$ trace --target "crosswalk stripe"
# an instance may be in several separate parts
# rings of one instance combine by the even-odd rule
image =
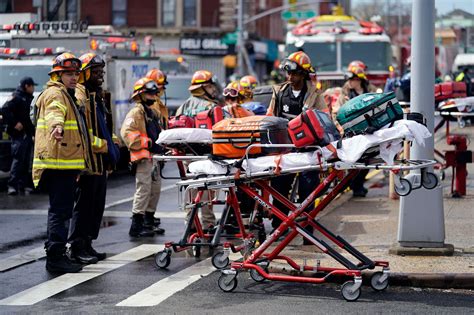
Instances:
[[[45,252],[44,247],[41,246],[28,251],[24,253],[19,254],[0,260],[0,272],[4,272],[5,271],[13,268],[41,258],[45,256]]]
[[[215,270],[210,261],[210,257],[209,259],[204,260],[166,278],[161,280],[149,287],[133,295],[116,305],[117,306],[140,307],[157,305],[175,293],[183,289],[194,282],[200,279],[201,277],[206,276]]]
[[[117,304],[116,306],[131,307],[137,307],[156,306],[177,292],[182,290],[191,284],[216,270],[211,263],[211,258],[208,258],[168,277],[159,281],[147,288],[131,296]],[[237,253],[232,253],[229,257],[231,261],[242,257]]]
[[[0,301],[0,305],[32,305],[84,282],[92,279],[114,270],[132,262],[137,261],[154,254],[164,248],[164,244],[143,244],[122,253],[118,254],[96,264],[85,266],[81,272],[65,274],[45,282],[6,298]]]

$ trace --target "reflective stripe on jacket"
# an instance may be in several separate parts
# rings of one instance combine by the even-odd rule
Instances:
[[[66,88],[62,83],[53,81],[48,81],[46,90],[41,94],[36,103],[37,109],[37,127],[35,135],[35,140],[33,166],[33,181],[36,187],[39,182],[44,169],[69,170],[84,170],[90,163],[88,156],[89,145],[86,136],[86,130],[82,130],[83,125],[77,122],[81,119],[78,108],[73,99],[68,93]],[[56,126],[61,126],[64,131],[62,141],[55,140],[51,135]]]
[[[151,159],[151,154],[149,150],[152,140],[148,136],[146,132],[145,112],[142,104],[138,103],[135,103],[135,107],[129,111],[121,127],[121,136],[129,150],[131,162],[135,162],[144,159]],[[153,107],[157,105],[154,103]]]

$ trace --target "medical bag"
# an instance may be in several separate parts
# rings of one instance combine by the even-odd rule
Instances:
[[[340,135],[336,127],[329,117],[329,115],[321,111],[309,109],[297,116],[288,123],[288,133],[294,145],[298,148],[313,145],[324,146],[332,142],[340,139]]]
[[[177,115],[179,116],[174,116],[169,119],[168,125],[168,129],[179,128],[194,128],[195,125],[194,120],[192,117],[184,115]]]
[[[393,92],[387,93],[368,93],[360,95],[350,100],[339,109],[336,119],[343,128],[345,136],[348,136],[360,134],[370,134],[386,125],[403,118],[403,111]]]
[[[288,123],[287,119],[271,116],[251,116],[242,118],[231,118],[223,120],[214,125],[212,129],[212,135],[213,139],[212,143],[213,155],[217,157],[228,158],[242,158],[245,154],[247,148],[253,144],[291,144],[287,131]],[[288,152],[290,148],[273,147],[269,148],[261,147],[257,146],[250,149],[249,156],[255,157],[256,156],[269,155]]]
[[[436,102],[452,98],[462,98],[467,96],[467,92],[466,85],[464,82],[445,82],[443,83],[435,84],[435,100]]]
[[[207,129],[212,129],[212,126],[218,122],[224,119],[224,114],[223,110],[221,106],[216,106],[211,109],[204,111],[198,113],[195,117],[195,126],[196,128]]]

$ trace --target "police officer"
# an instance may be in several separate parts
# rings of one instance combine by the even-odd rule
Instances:
[[[79,58],[82,64],[82,71],[79,80],[82,84],[77,84],[76,95],[78,99],[84,107],[86,114],[86,122],[91,142],[91,162],[86,174],[82,175],[78,182],[78,192],[70,229],[69,241],[71,248],[70,257],[84,264],[95,263],[106,258],[106,254],[98,252],[92,247],[92,241],[98,237],[105,206],[107,183],[107,171],[113,169],[119,158],[119,151],[112,139],[112,120],[107,118],[108,110],[105,104],[104,93],[102,88],[105,63],[102,58],[94,53],[86,53]]]
[[[81,68],[81,61],[70,53],[64,53],[55,58],[47,87],[39,97],[36,103],[36,127],[33,166],[33,181],[36,187],[40,182],[48,190],[50,206],[48,211],[47,238],[45,246],[47,256],[46,269],[52,272],[79,272],[83,265],[72,262],[65,254],[68,235],[67,224],[72,215],[75,197],[76,182],[80,172],[89,166],[89,142],[87,128],[85,122],[85,114],[79,108],[78,102],[75,96],[75,91]]]
[[[282,69],[286,71],[287,77],[287,81],[281,84],[272,86],[273,94],[266,114],[288,119],[292,119],[307,109],[317,109],[322,110],[327,107],[322,96],[311,82],[310,74],[315,73],[310,58],[303,52],[299,51],[289,55],[281,64]],[[304,200],[313,190],[319,184],[319,176],[318,172],[311,171],[298,174],[298,195],[300,201]],[[289,175],[279,176],[271,181],[272,186],[283,195],[287,197],[293,183],[295,177],[294,173]],[[274,206],[287,214],[290,210],[277,200],[274,200]],[[272,224],[273,228],[277,228],[282,222],[277,217],[273,217]]]
[[[156,104],[157,96],[160,93],[159,88],[155,81],[149,78],[142,78],[135,83],[132,99],[135,103],[135,107],[130,110],[123,123],[121,130],[121,135],[130,151],[130,161],[136,165],[136,189],[133,202],[132,215],[132,223],[129,232],[130,237],[139,237],[152,236],[156,233],[163,234],[166,230],[156,227],[144,226],[144,219],[146,215],[153,218],[160,197],[161,183],[158,172],[158,163],[152,160],[152,154],[160,153],[160,147],[155,143],[161,130],[159,117],[156,112],[151,107]]]
[[[36,84],[31,77],[24,77],[10,99],[5,103],[2,111],[7,125],[7,132],[10,136],[12,141],[11,148],[12,162],[10,172],[10,177],[8,183],[8,195],[17,195],[19,191],[24,192],[25,188],[30,186],[31,178],[28,177],[30,164],[32,145],[32,140],[35,130],[30,118],[30,106],[35,88]]]

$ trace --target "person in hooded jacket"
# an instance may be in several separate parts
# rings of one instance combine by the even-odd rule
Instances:
[[[31,184],[31,178],[28,177],[31,158],[31,153],[33,146],[33,138],[35,130],[30,118],[30,106],[32,101],[36,83],[31,77],[23,77],[17,88],[10,99],[4,105],[2,111],[5,120],[7,124],[7,132],[11,138],[11,148],[12,162],[10,170],[10,177],[8,181],[8,195],[16,195],[20,192],[24,192]]]
[[[130,237],[149,237],[158,234],[163,234],[165,230],[155,226],[154,221],[154,216],[159,201],[161,190],[161,179],[159,173],[159,164],[151,158],[153,154],[161,153],[161,148],[155,143],[162,129],[159,116],[154,108],[160,90],[155,81],[149,78],[141,78],[134,85],[134,90],[131,99],[135,105],[128,113],[121,127],[121,136],[130,152],[130,159],[136,168],[136,189],[133,202],[132,213],[132,223],[129,232]],[[149,220],[151,224],[144,224],[145,220]]]

